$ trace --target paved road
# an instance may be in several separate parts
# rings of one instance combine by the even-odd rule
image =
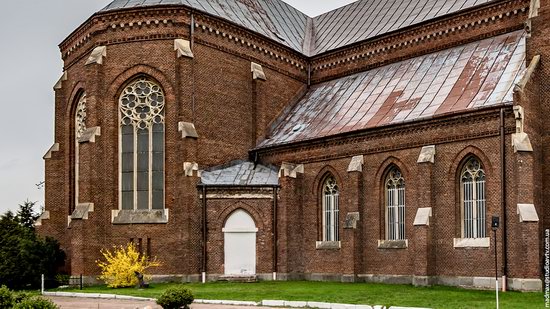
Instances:
[[[72,298],[70,297],[52,297],[54,296],[48,298],[53,301],[63,309],[145,309],[143,308],[152,309],[163,309],[154,302],[144,301],[134,301],[111,299]],[[190,309],[252,309],[250,308],[259,309],[267,309],[269,308],[263,307],[232,306],[222,305],[198,304],[192,304]]]

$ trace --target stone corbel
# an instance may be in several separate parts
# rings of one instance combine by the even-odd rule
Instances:
[[[360,156],[354,156],[351,161],[348,167],[347,172],[362,172],[362,170],[364,162],[364,156],[362,155],[358,155]]]
[[[62,89],[62,83],[68,79],[68,75],[66,71],[63,74],[54,86],[53,89],[56,90]]]
[[[182,138],[197,138],[199,137],[195,127],[193,123],[181,122],[179,122],[178,125],[178,132],[179,130],[182,134]]]
[[[295,165],[297,164],[287,163],[283,162],[280,169],[279,174],[279,178],[284,177],[297,178],[297,173],[303,174],[304,172],[304,166],[303,164]]]
[[[518,204],[517,207],[517,214],[518,212],[520,222],[538,222],[539,218],[535,207],[533,204]]]
[[[88,215],[89,213],[94,211],[94,204],[92,203],[79,203],[71,215],[71,220],[86,220],[88,219]]]
[[[435,163],[436,147],[435,145],[430,145],[432,146],[427,146],[423,147],[418,158],[417,163]]]
[[[524,122],[524,111],[523,107],[519,106],[514,106],[514,113],[516,121],[516,133],[512,135],[512,144],[514,148],[514,152],[532,152],[533,150],[529,137],[523,130]]]
[[[102,65],[103,64],[103,60],[107,55],[107,47],[105,46],[98,46],[93,50],[88,59],[85,65],[96,64]]]
[[[182,39],[175,39],[174,42],[174,49],[177,53],[177,58],[183,57],[194,58],[194,55],[191,49],[190,41]]]
[[[253,75],[253,79],[255,80],[259,79],[264,81],[268,80],[266,78],[266,76],[261,65],[253,62],[251,62],[251,71]]]
[[[538,14],[540,7],[540,0],[531,0],[530,4],[529,13],[529,19],[536,17],[540,14]]]
[[[92,128],[87,128],[82,134],[80,138],[78,140],[79,143],[86,143],[90,142],[91,143],[95,143],[95,140],[96,136],[101,136],[101,128],[99,127],[90,127]]]
[[[360,213],[358,212],[351,212],[346,215],[346,217],[344,227],[344,229],[356,229],[357,227],[357,223],[360,219]]]
[[[50,219],[50,213],[49,211],[45,211],[38,217],[39,218],[35,221],[34,226],[42,226],[42,221]]]
[[[199,167],[198,163],[192,162],[184,162],[184,168],[185,176],[188,177],[192,177],[194,176],[193,173],[195,170],[197,173],[197,177],[200,177],[199,172]]]
[[[540,55],[535,55],[531,61],[524,75],[521,79],[514,87],[514,92],[519,93],[523,93],[525,87],[530,80],[534,72],[538,66],[540,62]]]
[[[413,226],[429,226],[430,217],[432,216],[432,209],[431,207],[428,207],[424,208],[419,208],[417,211],[414,222]]]
[[[54,143],[43,157],[43,159],[51,159],[53,151],[54,152],[60,151],[59,150],[60,148],[59,143]]]

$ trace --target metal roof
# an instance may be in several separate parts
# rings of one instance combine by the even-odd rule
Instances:
[[[306,27],[309,17],[291,6],[280,0],[115,0],[100,12],[125,8],[140,7],[160,5],[184,5],[230,21],[253,31],[259,33],[293,49],[302,52],[302,48],[306,31]]]
[[[281,43],[307,56],[311,56],[371,38],[406,27],[472,7],[496,0],[399,0],[361,0],[313,18],[308,16],[280,0],[115,0],[100,12],[128,8],[161,5],[184,5],[230,21]]]
[[[201,183],[207,185],[247,186],[258,186],[271,185],[275,186],[279,184],[278,171],[275,167],[269,167],[244,161],[236,161],[224,166],[217,167],[207,171],[203,171],[201,175]]]
[[[525,69],[525,36],[523,31],[518,31],[388,65],[365,72],[314,85],[299,102],[278,120],[270,138],[260,143],[259,148],[284,144],[386,125],[434,117],[438,115],[509,103],[513,101],[513,86],[521,77]]]
[[[388,0],[384,1],[378,0],[361,0],[314,18],[315,40],[315,49],[311,54],[317,54],[358,42],[429,20],[492,1],[490,0]]]

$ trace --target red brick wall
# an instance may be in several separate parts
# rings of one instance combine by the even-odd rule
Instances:
[[[382,42],[387,44],[404,37],[423,35],[430,31],[473,22],[491,13],[519,9],[512,16],[474,26],[470,32],[459,31],[409,47],[350,64],[344,60],[363,51],[358,47],[312,60],[244,30],[206,16],[194,16],[199,25],[194,34],[194,59],[176,57],[173,45],[174,38],[189,38],[189,14],[182,9],[146,9],[96,15],[60,45],[69,79],[56,91],[55,114],[55,141],[61,149],[46,160],[46,207],[52,219],[42,221],[41,233],[57,237],[68,254],[67,268],[74,274],[98,274],[99,249],[127,243],[131,239],[151,239],[151,254],[164,263],[154,274],[196,275],[200,272],[202,252],[202,202],[197,189],[198,177],[184,177],[183,162],[198,162],[201,169],[248,157],[257,140],[269,133],[268,126],[306,89],[308,60],[314,64],[342,60],[344,64],[336,68],[314,72],[314,80],[322,80],[390,62],[521,27],[527,1],[511,1],[479,13],[461,15],[447,21],[438,21],[420,31],[398,34]],[[493,248],[475,249],[454,249],[453,238],[460,237],[460,211],[456,173],[467,154],[479,156],[487,173],[487,215],[502,214],[500,195],[500,145],[499,108],[461,115],[387,127],[324,140],[257,151],[260,162],[276,164],[288,162],[305,164],[305,173],[295,179],[282,177],[278,203],[278,271],[289,275],[314,274],[337,275],[346,274],[411,275],[417,272],[414,265],[426,265],[426,274],[437,276],[493,276]],[[149,75],[163,87],[166,97],[166,207],[169,211],[169,223],[158,225],[111,225],[111,211],[118,209],[118,101],[121,87],[139,74]],[[535,234],[540,225],[521,225],[516,212],[516,203],[534,202],[548,223],[549,210],[541,208],[549,196],[550,169],[542,163],[550,161],[550,124],[535,119],[550,112],[550,104],[545,103],[547,68],[545,58],[548,48],[546,28],[548,9],[543,7],[539,18],[534,20],[533,34],[528,43],[528,55],[542,54],[543,58],[536,78],[517,101],[526,108],[526,127],[535,148],[534,154],[514,154],[510,142],[515,126],[511,107],[506,107],[506,173],[510,276],[533,278],[539,276],[538,251],[529,244],[540,242]],[[258,274],[272,271],[272,199],[214,199],[208,201],[208,273],[223,274],[223,221],[233,211],[241,207],[250,213],[258,225]],[[383,176],[391,163],[399,166],[406,180],[406,231],[410,246],[405,249],[378,249],[377,240],[384,239]],[[81,89],[87,92],[88,127],[101,126],[102,134],[95,142],[81,145],[81,169],[80,202],[93,202],[95,207],[88,220],[74,221],[67,229],[67,217],[74,206],[74,152],[73,119],[75,99]],[[320,180],[329,171],[337,177],[340,188],[340,232],[342,247],[337,250],[317,250],[314,243],[320,239]],[[412,226],[416,211],[427,204],[434,208],[430,226],[421,232]],[[437,144],[436,162],[429,171],[416,163],[421,147]],[[97,45],[107,45],[107,56],[102,65],[84,65],[90,52]],[[199,139],[182,139],[177,127],[179,121],[194,122]],[[365,155],[363,173],[347,173],[347,167],[353,155]],[[252,81],[250,61],[262,64],[268,81]],[[347,212],[360,212],[358,229],[342,229]],[[415,259],[416,248],[430,256],[423,260]],[[499,231],[499,262],[502,266],[502,236]],[[424,196],[426,188],[430,188],[431,197]],[[423,241],[427,248],[414,246]]]

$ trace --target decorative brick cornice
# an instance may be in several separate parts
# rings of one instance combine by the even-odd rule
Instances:
[[[269,38],[226,20],[204,13],[195,11],[180,5],[145,8],[126,9],[109,12],[100,12],[93,16],[60,45],[63,55],[63,59],[68,60],[67,66],[80,59],[81,55],[75,55],[73,59],[67,59],[72,55],[87,52],[97,46],[128,42],[164,39],[174,39],[189,31],[192,13],[194,17],[196,32],[205,38],[196,38],[196,42],[238,55],[249,60],[264,64],[271,63],[268,67],[300,80],[304,79],[310,65],[312,72],[312,84],[367,70],[387,63],[394,62],[477,40],[522,28],[524,24],[520,22],[493,30],[489,29],[490,25],[507,21],[520,15],[527,15],[529,10],[529,0],[510,0],[495,2],[434,20],[430,20],[412,27],[344,47],[340,49],[309,58],[292,49]],[[156,27],[173,27],[173,34],[139,35],[134,34],[130,37],[119,38],[95,43],[94,39],[113,31],[126,31],[134,29],[146,29]],[[235,45],[235,50],[214,42],[206,38],[209,36],[217,37]],[[463,37],[464,31],[478,30],[487,26],[487,31]],[[437,43],[430,49],[423,48],[432,42]],[[243,48],[248,49],[246,53],[241,52]],[[283,64],[281,69],[276,63]]]
[[[429,21],[415,26],[410,29],[405,29],[360,43],[321,55],[313,57],[312,62],[313,82],[316,83],[346,75],[367,70],[390,62],[394,62],[477,40],[515,30],[523,29],[523,23],[519,22],[510,27],[501,28],[497,31],[490,31],[471,36],[465,39],[461,37],[465,30],[469,32],[483,28],[498,22],[502,22],[521,15],[527,16],[529,5],[529,0],[512,0],[503,2],[498,2],[488,6],[474,9],[435,21]],[[456,38],[451,43],[437,44],[437,48],[401,53],[406,56],[396,57],[392,54],[401,51],[426,46],[431,43],[452,36]],[[385,61],[379,61],[380,56]],[[335,71],[345,71],[340,73]]]
[[[320,149],[371,142],[368,147],[355,147],[349,151],[336,151],[329,154],[318,156],[310,156],[298,163],[308,163],[345,158],[362,155],[415,148],[420,148],[428,144],[435,145],[481,138],[499,136],[500,130],[498,125],[492,128],[486,125],[492,121],[498,124],[500,113],[500,108],[506,108],[506,117],[512,119],[513,112],[512,105],[505,105],[465,113],[448,115],[437,118],[409,123],[401,123],[379,128],[375,128],[312,140],[306,140],[291,144],[275,146],[268,148],[251,150],[261,157],[273,157],[284,158],[286,154],[294,155],[300,152],[314,151]],[[480,129],[470,133],[437,135],[433,138],[421,139],[410,139],[405,143],[397,143],[390,145],[383,145],[377,141],[384,138],[398,139],[420,133],[425,134],[429,131],[451,128],[455,126],[465,124]],[[506,134],[511,134],[515,132],[515,126],[510,121],[505,130]]]
[[[190,10],[179,6],[178,8],[170,7],[164,7],[148,9],[147,8],[101,13],[96,14],[60,45],[63,59],[67,59],[71,55],[79,52],[85,45],[87,50],[101,44],[106,45],[112,44],[114,40],[97,43],[92,46],[86,46],[92,39],[110,31],[125,31],[129,29],[138,29],[165,26],[174,28],[174,32],[179,32],[183,29],[187,30],[190,26]],[[308,66],[306,57],[295,51],[283,45],[273,41],[245,28],[206,14],[194,11],[196,30],[224,38],[231,42],[248,48],[258,53],[256,59],[267,58],[284,64],[294,68],[294,70],[305,72]],[[154,35],[145,35],[143,36],[115,40],[119,42],[140,41],[146,39],[155,39]]]

